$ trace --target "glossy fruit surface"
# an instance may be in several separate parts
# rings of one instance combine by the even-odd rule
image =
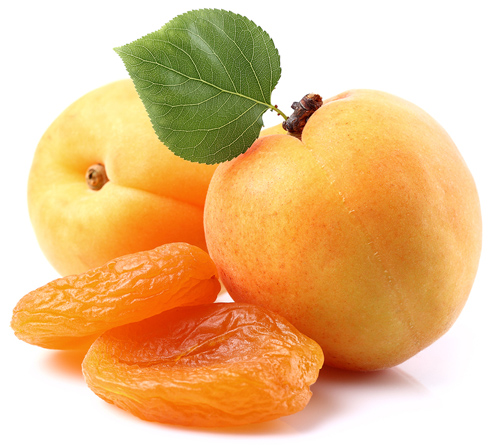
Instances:
[[[206,250],[203,228],[203,210],[207,188],[215,167],[186,161],[174,155],[157,137],[131,80],[123,80],[106,85],[87,94],[70,105],[51,125],[40,140],[34,156],[28,183],[28,204],[31,221],[42,251],[60,275],[78,274],[99,266],[118,256],[150,249],[171,242],[187,242]],[[104,177],[95,168],[104,169]]]
[[[128,411],[145,420],[188,426],[233,426],[266,421],[297,412],[305,407],[311,396],[310,385],[315,382],[323,362],[323,354],[318,344],[300,333],[284,319],[274,313],[249,304],[215,303],[193,307],[176,308],[143,321],[110,330],[99,337],[90,348],[83,362],[83,372],[88,385],[99,397]]]
[[[421,109],[407,101],[386,93],[367,90],[353,90],[326,101],[312,116],[304,127],[301,140],[287,135],[269,135],[257,140],[246,153],[218,167],[209,188],[205,210],[205,229],[209,252],[231,297],[236,301],[261,305],[281,314],[301,331],[318,342],[325,353],[325,362],[336,367],[358,370],[375,370],[397,365],[431,344],[449,329],[463,308],[474,281],[481,250],[481,216],[478,196],[473,178],[451,138],[437,122]]]
[[[184,243],[171,243],[151,250],[127,255],[115,259],[98,268],[92,269],[82,274],[69,276],[55,280],[29,293],[20,300],[14,310],[11,325],[17,337],[25,342],[47,348],[62,349],[72,349],[89,343],[104,331],[117,326],[147,318],[177,306],[194,305],[214,302],[220,289],[215,267],[208,254],[197,247]]]

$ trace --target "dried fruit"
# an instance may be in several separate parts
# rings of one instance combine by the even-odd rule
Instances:
[[[83,362],[83,372],[88,385],[99,397],[145,420],[189,426],[233,426],[266,421],[294,413],[304,408],[312,395],[309,386],[315,382],[323,362],[323,354],[318,344],[301,333],[279,315],[250,304],[214,303],[192,307],[177,308],[145,320],[110,330],[99,337],[90,348]]]
[[[46,348],[68,349],[91,343],[99,334],[111,328],[144,319],[178,306],[203,304],[215,302],[220,288],[215,266],[205,251],[186,243],[171,243],[150,250],[119,257],[98,268],[92,269],[82,274],[69,276],[55,280],[23,297],[14,309],[11,325],[17,337],[26,342]]]

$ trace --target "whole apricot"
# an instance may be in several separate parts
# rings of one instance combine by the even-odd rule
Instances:
[[[28,204],[31,221],[42,251],[57,271],[63,276],[85,272],[120,256],[154,248],[163,244],[174,242],[186,242],[206,250],[203,226],[203,211],[206,192],[215,167],[186,161],[174,155],[156,136],[144,107],[131,80],[121,80],[104,86],[85,95],[71,105],[55,120],[42,137],[35,152],[28,183]]]
[[[457,148],[445,130],[424,111],[407,101],[383,92],[368,90],[352,90],[326,101],[308,120],[300,139],[289,135],[269,135],[258,139],[246,153],[218,167],[209,186],[205,210],[205,227],[208,250],[231,297],[236,301],[261,305],[281,314],[301,331],[319,343],[330,366],[354,370],[377,370],[397,365],[431,344],[450,328],[463,308],[472,287],[480,257],[482,228],[479,199],[473,178]]]

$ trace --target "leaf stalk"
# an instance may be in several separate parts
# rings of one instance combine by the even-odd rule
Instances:
[[[269,105],[272,110],[276,112],[280,115],[282,116],[285,121],[288,120],[288,116],[284,113],[276,106]]]

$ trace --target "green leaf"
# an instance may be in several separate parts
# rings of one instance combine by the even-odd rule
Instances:
[[[123,61],[145,106],[158,137],[176,154],[188,160],[210,164],[222,162],[233,158],[247,150],[258,137],[263,124],[262,115],[270,108],[282,113],[271,104],[271,95],[281,75],[279,54],[268,34],[246,17],[227,11],[211,9],[203,9],[188,12],[176,17],[160,29],[131,43],[115,49]]]

